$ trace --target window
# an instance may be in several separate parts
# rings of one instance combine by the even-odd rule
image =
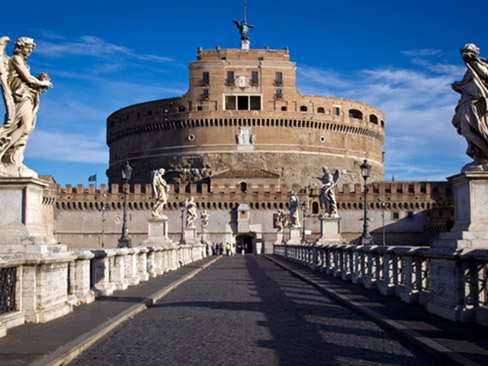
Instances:
[[[323,107],[319,107],[317,110],[318,113],[325,113],[325,109]]]
[[[312,214],[319,214],[319,203],[317,202],[313,202],[312,205]]]
[[[201,106],[197,106],[197,110],[200,111],[204,110],[203,109],[203,107]]]
[[[259,73],[256,71],[252,71],[251,84],[251,85],[256,86],[259,84]]]
[[[399,212],[392,212],[392,218],[393,220],[397,220],[401,217],[400,216]]]
[[[363,115],[361,111],[355,109],[351,109],[350,111],[349,109],[349,118],[358,119],[363,119]]]
[[[185,106],[181,105],[178,106],[178,111],[180,112],[184,112],[185,110]]]
[[[407,214],[407,218],[409,219],[413,219],[414,215],[414,212],[412,211],[408,211]]]
[[[300,111],[303,112],[307,112],[308,109],[307,106],[300,106]]]
[[[209,90],[205,88],[204,90],[203,88],[202,99],[208,99],[209,97]]]
[[[253,110],[261,110],[261,97],[259,96],[250,96],[250,109]]]
[[[281,111],[287,111],[287,106],[282,106],[281,109]]]
[[[275,75],[275,84],[276,86],[280,86],[283,85],[283,73],[281,72],[276,72]]]
[[[375,115],[370,115],[370,122],[376,124],[378,124],[378,117]]]
[[[236,110],[236,96],[225,96],[225,110]]]
[[[240,185],[241,192],[247,192],[247,183],[245,182],[241,182]]]
[[[335,107],[334,108],[334,113],[336,116],[340,116],[341,112],[341,108],[337,106]]]
[[[202,84],[206,86],[207,85],[209,85],[209,72],[203,72],[202,77]]]
[[[275,96],[276,99],[283,99],[283,96],[282,89],[276,89]]]
[[[234,85],[235,82],[234,71],[227,71],[227,75],[226,84],[229,85]]]
[[[231,95],[225,95],[225,110],[261,110],[261,96],[257,95],[237,95],[239,96]]]

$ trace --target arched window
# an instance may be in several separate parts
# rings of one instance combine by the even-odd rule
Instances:
[[[308,109],[307,106],[300,106],[300,111],[303,112],[307,112]]]
[[[319,212],[319,203],[315,201],[315,202],[312,203],[312,214],[318,214]]]
[[[349,118],[360,119],[362,120],[363,119],[363,115],[361,111],[355,109],[351,109],[350,111],[349,109]]]
[[[322,107],[318,107],[317,112],[318,113],[325,113],[325,109]]]
[[[241,182],[240,185],[241,192],[247,192],[247,183],[245,182]]]
[[[371,114],[369,120],[371,123],[378,124],[378,117],[375,115]]]

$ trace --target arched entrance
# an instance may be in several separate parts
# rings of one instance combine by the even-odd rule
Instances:
[[[245,254],[250,254],[255,253],[255,239],[256,235],[251,233],[248,233],[244,234],[240,234],[236,236],[236,246],[237,254],[241,254],[243,248]]]

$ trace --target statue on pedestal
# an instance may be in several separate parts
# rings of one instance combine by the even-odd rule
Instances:
[[[205,210],[204,209],[201,213],[201,220],[202,228],[205,229],[208,227],[209,221],[209,215],[207,211]]]
[[[156,218],[166,218],[166,216],[162,213],[165,206],[168,200],[169,192],[169,186],[166,181],[163,177],[165,173],[165,169],[162,168],[154,172],[153,180],[152,185],[154,194],[156,199],[153,208],[152,212],[152,216]]]
[[[452,122],[460,135],[464,136],[468,144],[466,154],[473,158],[473,162],[464,166],[463,171],[470,170],[488,170],[488,64],[488,60],[483,58],[479,57],[480,50],[475,44],[469,43],[464,46],[460,51],[462,57],[467,69],[463,79],[452,84],[453,90],[461,94],[461,98],[458,102]]]
[[[322,183],[322,186],[320,192],[320,202],[324,217],[338,217],[337,208],[337,204],[334,189],[341,175],[339,170],[337,168],[333,176],[327,167],[323,167],[323,175],[320,179]]]
[[[289,191],[289,210],[291,223],[290,224],[291,227],[300,227],[300,223],[299,219],[298,208],[299,203],[298,198],[294,192],[295,191],[291,191],[290,193]]]
[[[196,205],[194,201],[194,197],[191,197],[186,200],[185,204],[186,214],[186,228],[189,229],[195,229],[196,227],[195,222],[196,224],[197,216],[197,212]]]
[[[20,37],[16,42],[13,56],[9,58],[4,50],[9,42],[9,37],[0,37],[0,84],[6,112],[4,123],[0,128],[0,176],[23,177],[37,177],[36,173],[23,164],[25,148],[30,134],[35,127],[37,113],[39,108],[40,94],[53,86],[47,74],[42,73],[37,77],[31,75],[27,60],[36,46],[32,38]]]
[[[240,39],[243,41],[248,41],[249,39],[249,29],[254,28],[256,28],[252,25],[248,24],[245,20],[240,22],[236,20],[233,20],[233,22],[236,26],[238,29],[240,33]]]

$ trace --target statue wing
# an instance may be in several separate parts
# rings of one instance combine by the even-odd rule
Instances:
[[[242,26],[240,22],[236,20],[233,20],[233,22],[238,28],[240,31],[242,28]]]
[[[336,185],[341,176],[340,170],[338,169],[337,168],[333,175],[333,178],[334,186]]]

